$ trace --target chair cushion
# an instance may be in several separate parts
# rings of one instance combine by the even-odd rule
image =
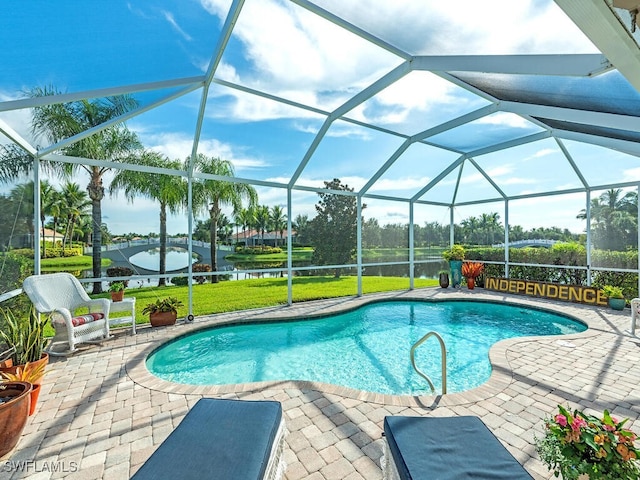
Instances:
[[[97,312],[95,313],[91,313],[83,315],[72,317],[72,325],[75,327],[96,321],[104,318],[104,314]]]
[[[272,448],[282,420],[282,408],[280,402],[270,401],[250,401],[204,398],[199,400],[169,436],[135,474],[131,479],[140,480],[145,479],[154,480],[163,479],[198,480],[205,479],[228,480],[255,480],[262,479],[266,472]]]
[[[479,418],[470,416],[452,417],[421,417],[387,416],[384,421],[384,433],[391,452],[392,460],[396,466],[401,480],[433,479],[444,480],[463,479],[508,480],[533,479],[484,424]]]

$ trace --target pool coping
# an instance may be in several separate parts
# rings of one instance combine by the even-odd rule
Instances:
[[[477,402],[498,395],[517,381],[510,365],[508,353],[520,344],[534,342],[554,343],[557,348],[572,348],[571,340],[575,338],[585,339],[594,336],[604,327],[595,315],[601,308],[569,303],[490,292],[481,289],[465,290],[426,288],[416,290],[370,294],[359,297],[346,297],[324,300],[295,303],[290,306],[256,309],[199,317],[192,323],[182,323],[169,327],[147,327],[153,330],[153,338],[149,339],[148,345],[127,360],[125,367],[127,374],[133,382],[146,388],[172,394],[218,396],[279,388],[311,389],[362,401],[386,405],[406,407],[456,406]],[[301,317],[310,318],[339,313],[383,300],[482,300],[546,310],[570,317],[587,325],[588,329],[583,332],[558,336],[540,336],[520,337],[499,341],[490,348],[489,355],[492,371],[488,381],[475,388],[462,392],[439,395],[392,395],[369,392],[327,383],[294,380],[257,382],[238,384],[203,386],[174,383],[159,378],[150,373],[146,367],[146,357],[161,345],[178,337],[215,326],[266,321],[295,320]]]

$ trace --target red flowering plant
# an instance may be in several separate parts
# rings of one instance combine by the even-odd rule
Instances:
[[[564,480],[637,480],[640,476],[640,470],[637,462],[640,452],[634,445],[637,436],[631,431],[622,428],[628,419],[618,422],[606,409],[601,418],[589,415],[577,410],[572,413],[559,405],[559,412],[545,422],[545,435],[542,439],[536,438],[536,449],[541,459],[557,477],[561,474]]]
[[[475,279],[483,273],[484,264],[479,262],[464,262],[461,267],[462,275],[466,278],[471,278]]]

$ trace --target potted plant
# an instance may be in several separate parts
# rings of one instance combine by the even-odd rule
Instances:
[[[615,310],[621,310],[625,309],[626,301],[624,297],[622,288],[620,287],[609,285],[605,285],[602,289],[605,296],[608,297],[608,303],[610,307]]]
[[[559,405],[559,412],[545,422],[545,435],[542,439],[536,438],[536,449],[542,460],[557,478],[561,473],[564,480],[600,479],[633,480],[640,478],[640,471],[637,461],[640,451],[634,444],[637,435],[623,427],[627,420],[619,421],[611,416],[607,410],[599,417],[588,415],[578,410],[571,412]]]
[[[163,299],[158,299],[154,302],[147,304],[142,311],[143,314],[149,314],[150,322],[152,326],[163,326],[175,324],[177,317],[177,312],[178,308],[183,306],[183,302],[174,297],[168,297]]]
[[[441,288],[448,288],[449,284],[449,272],[446,270],[443,270],[439,271],[439,284]]]
[[[0,459],[12,451],[17,444],[26,424],[28,418],[30,406],[30,392],[32,385],[26,382],[5,382],[0,384]]]
[[[30,393],[30,403],[29,416],[33,415],[40,392],[41,384],[40,384],[45,372],[45,364],[36,362],[35,363],[27,362],[24,367],[17,367],[16,373],[0,372],[0,375],[4,378],[4,382],[8,381],[13,382],[26,382],[32,384],[32,387]]]
[[[124,282],[120,281],[110,282],[109,289],[110,294],[113,302],[119,302],[123,300],[124,296],[124,291],[126,287]]]
[[[0,331],[0,341],[13,350],[11,357],[12,367],[1,367],[0,371],[4,371],[10,373],[16,373],[18,367],[24,367],[28,362],[35,363],[41,363],[46,366],[48,362],[48,354],[43,350],[46,343],[44,336],[45,326],[49,318],[48,316],[40,316],[33,306],[26,318],[16,318],[12,312],[8,310],[0,309],[0,314],[3,318],[4,327]]]
[[[462,277],[461,267],[462,269],[462,262],[465,257],[465,250],[463,246],[458,244],[455,244],[442,252],[443,258],[449,262],[451,277],[451,283],[454,288],[459,288]]]
[[[484,265],[479,262],[464,262],[461,268],[461,274],[465,277],[467,281],[467,285],[468,289],[474,289],[475,285],[475,279],[483,273]]]

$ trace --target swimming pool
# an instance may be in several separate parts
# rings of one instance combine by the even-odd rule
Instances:
[[[216,385],[285,380],[304,380],[322,382],[377,393],[401,395],[422,395],[431,393],[427,383],[412,368],[409,357],[410,347],[429,331],[437,331],[443,338],[447,348],[447,393],[461,392],[478,386],[487,381],[491,373],[488,350],[496,342],[507,338],[541,335],[562,335],[586,330],[586,325],[564,316],[541,310],[490,302],[466,301],[385,301],[370,304],[339,314],[315,319],[232,325],[209,328],[180,337],[156,349],[146,360],[147,368],[153,374],[167,381],[196,385]],[[442,385],[440,347],[433,338],[416,350],[416,365],[432,379],[438,391]]]

